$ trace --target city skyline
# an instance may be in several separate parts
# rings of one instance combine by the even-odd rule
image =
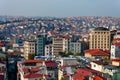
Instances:
[[[7,0],[0,0],[0,15],[4,15],[19,16],[44,16],[61,17],[69,17],[86,16],[107,16],[120,17],[120,10],[119,12],[120,5],[120,1],[118,0],[104,0],[106,1],[100,0],[89,0],[91,1],[85,0],[74,0],[76,1],[70,0],[50,0],[52,1],[44,0],[11,0],[13,1]]]

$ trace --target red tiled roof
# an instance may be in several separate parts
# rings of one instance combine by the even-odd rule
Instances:
[[[91,61],[99,65],[108,65],[108,63],[106,62],[95,61]]]
[[[35,72],[39,71],[39,68],[41,67],[38,67],[30,69],[31,72]]]
[[[112,59],[112,61],[120,62],[120,58],[116,59]]]
[[[90,75],[90,72],[86,70],[80,68],[80,70],[79,68],[76,74],[73,74],[73,79],[76,80],[81,79],[79,78],[84,78],[86,76]]]
[[[61,66],[60,68],[62,69],[66,69],[66,66]]]
[[[44,74],[26,74],[25,73],[24,78],[40,78],[44,76]]]
[[[66,35],[68,36],[64,36],[65,39],[70,39],[70,36]]]
[[[75,73],[77,74],[73,74],[73,80],[84,80],[84,78],[85,76],[79,73]],[[87,74],[87,76],[88,76],[88,75]]]
[[[24,73],[25,73],[29,72],[29,68],[24,68],[22,69]]]
[[[99,76],[94,76],[94,79],[92,80],[108,80],[106,78]]]
[[[91,69],[86,69],[88,68],[85,69],[79,68],[76,74],[73,74],[73,79],[76,80],[84,80],[84,77],[87,76],[88,76],[92,73],[101,73],[101,72]]]
[[[115,38],[115,40],[114,38],[112,42],[115,43],[119,43],[120,42],[120,38]]]
[[[119,46],[120,46],[120,43],[116,43],[112,45]]]
[[[25,72],[24,73],[32,72],[36,72],[40,70],[38,69],[41,67],[37,67],[33,68],[30,68],[32,69],[26,68],[21,69]]]
[[[4,43],[0,41],[0,46],[2,46],[3,48],[4,44]]]
[[[82,77],[79,78],[79,79],[76,80],[84,80],[84,78]]]
[[[109,54],[110,52],[110,50],[104,50],[105,52]]]
[[[65,77],[66,77],[70,76],[67,74],[62,75]]]
[[[55,38],[63,38],[63,36],[61,35],[56,35]]]
[[[23,62],[28,63],[41,63],[45,60],[26,60]]]
[[[58,64],[56,62],[52,61],[45,61],[45,65],[48,67],[58,67]]]
[[[92,73],[102,73],[102,72],[91,69],[85,69],[91,72]]]
[[[92,55],[99,55],[104,56],[105,55],[109,55],[109,52],[101,50],[102,49],[89,49],[91,50],[87,50],[83,51],[86,53],[90,53]]]

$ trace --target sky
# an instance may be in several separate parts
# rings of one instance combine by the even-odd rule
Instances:
[[[19,16],[42,16],[46,17],[44,16],[59,17],[68,17],[85,16],[112,16],[117,17],[115,16],[119,17],[118,16],[120,17],[120,0],[0,0],[0,15],[4,15]]]

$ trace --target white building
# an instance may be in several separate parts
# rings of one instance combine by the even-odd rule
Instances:
[[[53,48],[52,44],[48,44],[50,45],[45,45],[45,56],[52,56],[53,55],[52,48]]]
[[[111,59],[113,59],[120,58],[120,43],[114,43],[116,44],[112,44],[111,47]]]
[[[103,63],[102,63],[98,61],[94,61],[90,63],[91,65],[91,69],[92,69],[102,72],[103,70]]]
[[[60,51],[61,52],[64,52],[69,50],[69,45],[70,37],[68,36],[63,36],[59,35],[53,38],[53,55],[58,55]]]
[[[77,65],[78,63],[78,62],[76,58],[66,57],[62,57],[60,60],[61,66],[66,66]]]
[[[74,54],[77,53],[81,53],[81,43],[79,42],[70,42],[70,50],[68,50],[74,53]]]
[[[36,46],[35,41],[25,41],[24,44],[24,56],[27,60],[28,59],[28,55],[31,54],[35,54],[36,50]]]

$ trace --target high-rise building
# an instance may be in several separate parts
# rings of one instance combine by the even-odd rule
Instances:
[[[30,54],[35,54],[36,52],[36,42],[34,41],[25,41],[24,44],[24,56],[27,60],[29,55]]]
[[[98,49],[109,50],[110,48],[110,33],[109,29],[103,27],[100,27],[96,28],[90,32],[90,43],[89,48],[92,49]]]
[[[47,44],[49,45],[45,45],[45,56],[52,56],[53,55],[52,52],[52,48],[53,48],[52,44]]]
[[[37,56],[44,56],[45,54],[45,46],[47,39],[47,35],[43,33],[43,34],[38,35],[37,38]]]
[[[61,52],[65,52],[63,50],[63,39],[65,39],[61,36],[56,36],[58,37],[54,37],[53,40],[53,55],[58,55],[60,51]]]
[[[114,43],[116,44],[112,44],[111,47],[111,59],[113,59],[120,58],[120,43]]]
[[[81,53],[81,42],[70,42],[70,50],[68,50],[75,54],[76,53]]]
[[[120,30],[117,30],[116,33],[116,35],[114,35],[111,47],[111,59],[113,59],[120,58]]]
[[[52,43],[53,41],[53,55],[58,55],[60,51],[61,52],[69,51],[69,45],[70,37],[68,36],[63,36],[59,35],[54,37]]]

